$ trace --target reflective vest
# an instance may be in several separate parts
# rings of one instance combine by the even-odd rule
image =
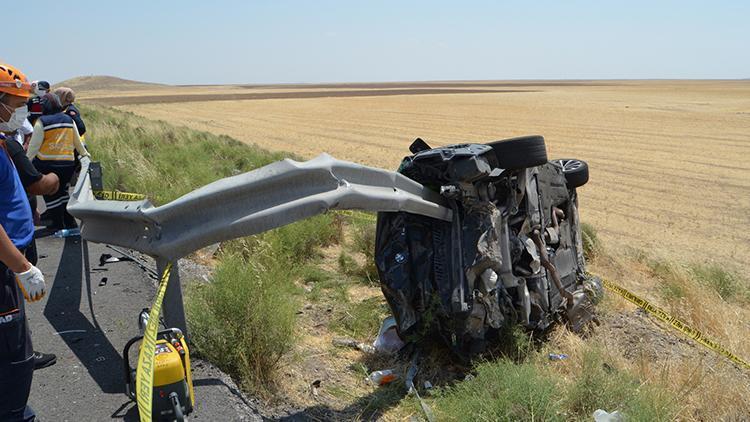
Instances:
[[[75,141],[75,136],[77,133],[77,129],[71,117],[61,112],[51,115],[44,115],[39,118],[43,125],[44,129],[44,139],[36,156],[37,159],[48,161],[74,161]]]

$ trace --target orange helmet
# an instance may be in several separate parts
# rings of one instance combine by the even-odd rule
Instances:
[[[5,93],[26,98],[28,98],[32,90],[32,87],[25,75],[16,68],[9,65],[0,63],[0,93]]]

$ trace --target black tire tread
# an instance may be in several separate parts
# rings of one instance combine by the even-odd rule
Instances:
[[[538,135],[532,135],[496,141],[488,143],[493,149],[497,158],[499,167],[505,169],[520,169],[542,165],[548,162],[546,147],[543,137]]]

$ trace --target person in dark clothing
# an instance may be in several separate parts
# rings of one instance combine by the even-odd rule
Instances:
[[[84,157],[89,155],[82,143],[73,119],[64,113],[57,94],[48,93],[43,98],[45,113],[35,124],[27,155],[37,169],[44,174],[56,173],[60,180],[60,186],[56,193],[44,197],[47,208],[46,217],[52,221],[48,229],[55,230],[77,227],[76,220],[65,210],[69,199],[68,190],[70,181],[76,169],[75,152]]]
[[[29,195],[43,195],[55,192],[59,187],[59,179],[54,173],[44,174],[40,173],[33,165],[26,156],[26,152],[18,142],[12,142],[8,141],[6,145],[7,151],[16,168],[20,179],[25,189]]]
[[[60,100],[63,110],[63,112],[72,118],[78,130],[80,136],[84,136],[86,129],[84,122],[81,117],[80,112],[74,104],[75,98],[75,94],[72,89],[65,87],[61,87],[54,90],[54,94],[57,95]]]
[[[32,83],[33,91],[33,96],[28,100],[27,105],[29,112],[28,122],[33,126],[38,118],[43,114],[42,97],[50,91],[50,83],[46,81],[36,81]]]

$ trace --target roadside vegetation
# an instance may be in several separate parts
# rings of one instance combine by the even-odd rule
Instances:
[[[223,243],[209,260],[214,269],[210,282],[192,281],[186,289],[187,312],[196,352],[231,375],[244,390],[301,410],[314,419],[373,419],[400,420],[424,417],[416,398],[405,395],[401,381],[380,388],[363,382],[370,371],[389,368],[403,370],[408,364],[395,358],[371,356],[349,347],[335,347],[334,340],[343,337],[370,344],[388,311],[379,288],[373,259],[375,215],[358,212],[342,212],[326,214],[254,236]],[[523,330],[509,330],[509,341],[470,368],[449,364],[438,348],[425,359],[417,379],[422,397],[441,420],[589,420],[596,409],[622,412],[631,420],[741,420],[750,413],[750,374],[659,324],[618,297],[608,294],[599,306],[601,325],[580,337],[559,326],[543,336],[531,336]],[[110,109],[82,107],[89,129],[86,139],[93,156],[103,164],[106,188],[143,193],[162,204],[216,179],[247,171],[285,157],[229,138],[141,119],[134,115]],[[747,360],[750,356],[750,283],[735,269],[713,262],[693,264],[676,263],[643,251],[612,247],[600,240],[593,226],[583,225],[584,243],[590,270],[656,303]],[[549,353],[566,353],[564,360],[549,360]],[[424,389],[423,381],[430,381],[435,388]]]
[[[228,137],[171,125],[167,122],[147,120],[133,114],[103,107],[88,107],[84,105],[81,110],[90,129],[86,135],[86,143],[94,159],[103,163],[106,188],[147,194],[151,200],[158,204],[166,203],[192,190],[221,178],[242,173],[290,156],[289,154],[273,153],[255,146],[245,144]]]

